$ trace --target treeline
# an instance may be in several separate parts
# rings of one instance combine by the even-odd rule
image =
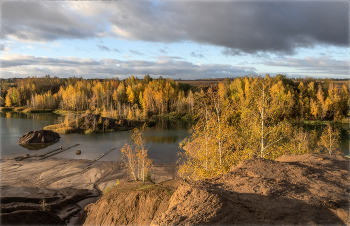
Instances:
[[[350,113],[349,110],[350,103],[349,96],[349,81],[345,82],[339,87],[339,83],[336,84],[332,79],[314,79],[310,78],[293,80],[281,75],[274,77],[267,75],[263,80],[266,91],[265,94],[268,97],[266,101],[271,103],[278,108],[275,112],[277,118],[281,119],[322,120],[337,120],[348,117]],[[242,78],[236,78],[232,80],[225,80],[218,85],[218,93],[222,99],[230,99],[237,103],[244,108],[244,102],[250,98],[254,98],[254,93],[263,87],[255,84],[261,82],[259,77],[250,77],[246,76]]]
[[[231,167],[244,160],[256,157],[275,159],[283,155],[291,155],[311,153],[321,153],[336,154],[339,148],[340,136],[340,131],[329,123],[319,137],[316,131],[309,132],[302,127],[300,123],[294,123],[291,119],[301,117],[322,118],[337,118],[346,117],[349,111],[344,107],[349,106],[348,91],[345,86],[339,90],[330,81],[328,90],[324,91],[320,84],[316,90],[314,81],[307,83],[302,81],[298,84],[291,83],[289,79],[279,75],[274,78],[267,77],[249,77],[239,78],[221,83],[217,87],[213,86],[204,91],[196,92],[195,96],[194,117],[196,122],[190,130],[190,136],[180,143],[184,150],[181,154],[179,173],[183,178],[196,180],[203,178],[208,178],[228,172]],[[301,108],[305,109],[302,113],[298,112]]]
[[[176,112],[180,114],[192,113],[193,103],[193,93],[190,85],[163,78],[153,79],[148,74],[142,79],[132,76],[124,80],[114,79],[99,79],[89,80],[75,77],[67,79],[51,78],[47,75],[44,79],[35,77],[23,79],[18,79],[13,83],[2,82],[1,87],[3,91],[1,97],[5,106],[24,106],[36,109],[57,109],[71,111],[90,111],[96,114],[102,114],[106,117],[120,118],[131,118],[135,119],[146,118],[152,115],[165,114],[171,112]]]
[[[96,114],[101,114],[106,117],[144,119],[153,115],[166,114],[172,112],[179,114],[193,114],[194,100],[195,93],[206,92],[208,87],[192,86],[182,82],[163,78],[153,79],[147,75],[142,79],[132,76],[124,80],[114,79],[86,79],[73,77],[68,79],[52,78],[48,75],[42,78],[34,77],[22,79],[1,80],[1,105],[9,107],[14,106],[23,106],[36,109],[57,109],[69,111],[89,111]],[[266,91],[274,102],[278,103],[279,109],[277,113],[279,118],[302,119],[319,119],[336,120],[347,117],[349,113],[349,87],[345,84],[339,88],[331,79],[290,79],[282,75],[271,77],[267,75],[264,79],[267,87]],[[218,92],[222,100],[229,99],[239,103],[242,98],[252,97],[252,91],[251,85],[258,77],[245,77],[223,80],[218,86]]]

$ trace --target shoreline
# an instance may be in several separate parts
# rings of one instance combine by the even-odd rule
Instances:
[[[12,158],[0,158],[1,166],[1,214],[11,214],[19,211],[38,210],[42,211],[44,207],[41,201],[45,200],[46,206],[50,208],[53,213],[65,221],[66,224],[71,223],[71,220],[77,220],[76,216],[80,214],[88,204],[96,202],[101,197],[104,190],[114,186],[118,182],[123,183],[131,181],[128,176],[127,169],[122,161],[96,161],[89,167],[84,169],[80,167],[94,160],[81,159],[51,158],[40,160],[32,158],[26,158],[21,161],[17,161]],[[159,183],[165,181],[172,180],[177,178],[177,164],[167,164],[155,163],[154,168],[150,171],[152,183]]]

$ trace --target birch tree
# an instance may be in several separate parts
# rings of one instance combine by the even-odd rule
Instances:
[[[279,147],[278,145],[286,138],[290,135],[291,125],[284,120],[279,119],[279,114],[275,113],[280,107],[281,102],[274,99],[283,97],[278,94],[272,96],[268,89],[271,85],[271,78],[264,79],[260,77],[255,78],[251,78],[251,80],[245,84],[246,89],[245,96],[240,109],[240,120],[238,124],[241,140],[241,147],[246,150],[247,158],[254,156],[259,156],[263,158],[271,158],[273,159],[279,155],[278,151]]]
[[[326,127],[324,128],[319,141],[319,146],[327,150],[328,154],[331,155],[339,148],[340,138],[340,132],[338,129],[334,128],[328,123]]]
[[[148,157],[148,150],[145,145],[146,145],[146,141],[144,137],[144,130],[146,126],[144,125],[141,129],[135,128],[133,133],[132,138],[133,145],[125,144],[121,150],[122,154],[122,158],[128,168],[131,178],[135,180],[140,180],[144,181],[147,174],[152,168],[152,161]]]
[[[190,133],[191,135],[183,141],[180,145],[185,150],[182,154],[182,159],[179,172],[182,177],[193,180],[210,177],[220,174],[226,173],[234,163],[233,155],[234,149],[235,132],[234,127],[230,126],[231,122],[231,117],[234,112],[231,102],[222,102],[220,97],[217,92],[210,88],[206,93],[202,91],[195,96],[195,102],[196,104],[194,108],[196,124],[191,128]]]

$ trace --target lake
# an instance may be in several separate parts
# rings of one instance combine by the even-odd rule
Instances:
[[[57,148],[61,145],[65,148],[73,145],[79,143],[80,145],[56,155],[53,157],[76,159],[88,159],[93,160],[113,147],[117,147],[99,161],[116,161],[121,159],[121,154],[120,150],[127,141],[131,145],[131,139],[132,131],[124,131],[93,134],[62,134],[60,139],[57,143],[51,144],[22,146],[17,143],[20,137],[26,133],[33,130],[38,130],[47,125],[54,124],[60,115],[54,114],[27,114],[15,112],[1,112],[0,122],[1,124],[1,157],[4,158],[20,156],[27,154],[41,154]],[[146,148],[148,146],[148,156],[158,163],[175,163],[178,159],[178,152],[180,152],[179,144],[188,134],[188,123],[181,121],[172,121],[160,120],[155,127],[145,129]],[[349,155],[349,125],[337,125],[341,130],[341,149],[344,154]],[[315,129],[320,133],[323,126],[303,126],[308,130]],[[76,150],[81,150],[81,155],[76,155]],[[40,148],[39,150],[30,150]]]
[[[53,144],[36,145],[32,145],[24,147],[17,143],[20,137],[29,131],[42,129],[44,126],[54,124],[60,115],[54,114],[27,114],[15,112],[1,112],[1,157],[4,158],[20,156],[27,154],[41,154],[57,148],[61,145],[65,148],[78,143],[81,145],[63,152],[54,156],[58,158],[83,159],[88,159],[93,160],[113,147],[117,147],[99,161],[116,161],[121,159],[121,154],[120,150],[127,141],[131,145],[131,136],[134,131],[123,131],[93,134],[62,134],[60,140]],[[180,121],[170,121],[160,120],[155,127],[145,129],[144,135],[146,140],[146,147],[148,147],[148,156],[158,163],[176,163],[180,151],[179,144],[188,134],[188,123]],[[76,155],[76,150],[81,150],[81,155]],[[31,150],[29,149],[43,148],[38,150]]]

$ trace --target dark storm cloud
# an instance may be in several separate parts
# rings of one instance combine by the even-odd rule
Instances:
[[[102,23],[87,21],[85,17],[77,13],[67,4],[60,2],[8,2],[6,1],[1,3],[2,25],[1,29],[2,37],[11,37],[26,41],[39,42],[50,41],[62,38],[71,39],[82,39],[90,37],[97,37],[99,32],[103,31]]]
[[[347,46],[349,42],[349,3],[345,1],[341,2],[325,2],[315,1],[303,2],[299,1],[281,2],[277,1],[265,2],[254,2],[250,1],[244,2],[227,1],[221,2],[202,2],[162,2],[156,6],[143,2],[136,6],[131,3],[122,3],[119,16],[115,16],[111,21],[115,27],[114,32],[120,37],[130,38],[147,41],[176,42],[186,40],[225,47],[233,50],[224,52],[229,55],[238,51],[249,53],[254,53],[258,51],[293,53],[297,47],[311,47],[317,44],[329,44],[339,46]]]
[[[204,1],[193,2],[179,1],[161,1],[156,4],[148,1],[138,2],[86,2],[82,3],[66,2],[2,2],[2,31],[3,37],[12,37],[23,40],[32,41],[44,41],[64,38],[71,39],[112,36],[129,40],[136,40],[166,43],[188,41],[225,47],[222,54],[233,55],[240,52],[253,53],[261,51],[270,52],[294,53],[297,47],[312,47],[316,44],[328,44],[336,46],[348,46],[349,40],[349,1],[290,1],[286,2],[276,1],[249,1],[245,2],[229,1],[210,2]],[[75,4],[82,4],[80,8]]]

